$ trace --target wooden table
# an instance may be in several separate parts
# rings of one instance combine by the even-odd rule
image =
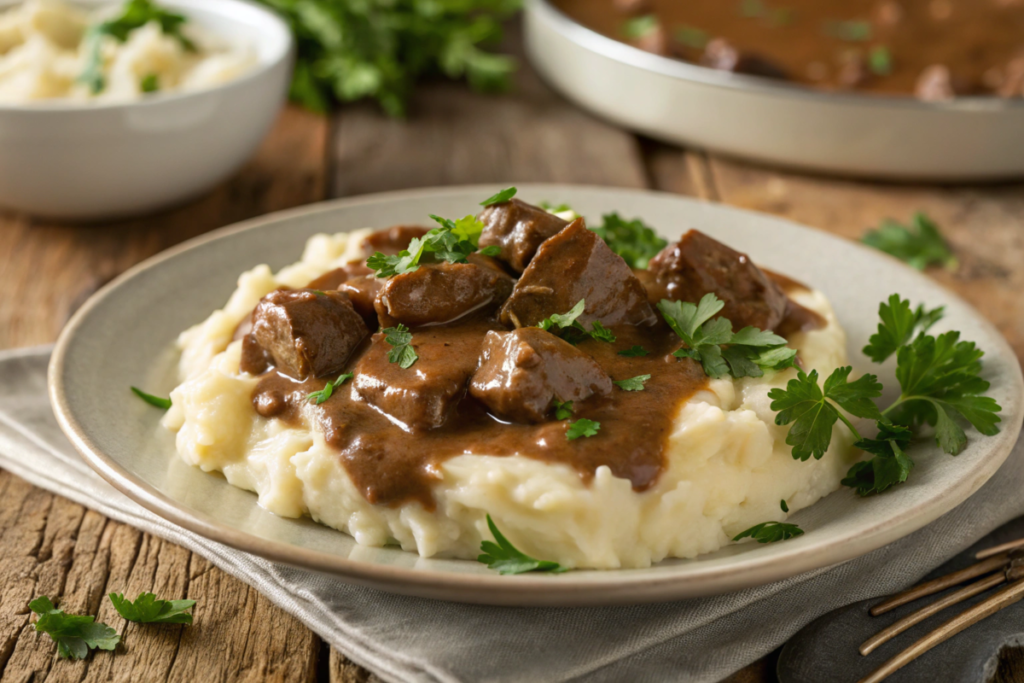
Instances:
[[[939,222],[961,261],[957,272],[934,271],[931,275],[969,301],[999,327],[1024,359],[1024,184],[947,188],[887,185],[822,178],[756,167],[694,150],[683,150],[639,138],[578,110],[551,92],[524,66],[514,92],[500,97],[477,96],[457,84],[437,83],[419,89],[408,121],[387,120],[373,105],[346,106],[329,119],[288,108],[254,159],[235,177],[196,202],[152,217],[113,224],[71,226],[0,212],[0,348],[53,342],[70,313],[93,292],[131,265],[185,239],[255,215],[329,198],[411,187],[476,183],[557,182],[658,189],[776,214],[855,240],[885,217],[904,219],[923,209]],[[7,681],[325,681],[351,683],[378,680],[334,651],[255,591],[183,549],[106,518],[0,471],[0,680]],[[197,599],[193,627],[126,627],[128,647],[115,655],[98,652],[82,663],[56,660],[52,641],[33,633],[26,604],[39,593],[57,597],[68,610],[96,614],[119,629],[123,625],[104,596],[113,590],[135,595],[146,589],[165,597]],[[1024,681],[1024,654],[1006,651],[995,681]],[[734,683],[774,681],[771,656],[728,679]]]

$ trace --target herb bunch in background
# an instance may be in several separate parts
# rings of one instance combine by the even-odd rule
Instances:
[[[486,92],[505,88],[516,65],[512,58],[484,50],[502,38],[502,22],[521,8],[521,0],[259,0],[284,15],[297,39],[298,57],[291,92],[292,99],[314,111],[325,112],[333,102],[374,98],[391,116],[404,116],[414,83],[421,78],[439,75],[454,79],[465,78],[474,89]]]

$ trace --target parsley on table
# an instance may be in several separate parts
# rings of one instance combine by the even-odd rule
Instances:
[[[640,269],[647,268],[650,260],[667,245],[667,241],[639,219],[625,220],[615,212],[603,215],[601,226],[591,228],[614,252],[622,257],[630,267]]]
[[[188,611],[196,604],[196,600],[158,600],[154,593],[142,592],[134,602],[129,600],[119,593],[110,593],[109,598],[117,611],[123,618],[129,621],[141,623],[182,624],[193,624],[193,616]]]
[[[628,357],[643,357],[649,355],[649,352],[640,345],[633,345],[631,348],[617,352],[619,356]]]
[[[747,327],[734,334],[730,320],[720,317],[714,318],[725,305],[712,293],[707,293],[697,305],[687,302],[663,300],[656,305],[669,325],[686,345],[672,354],[679,358],[690,358],[700,363],[708,376],[715,379],[730,375],[737,378],[763,376],[764,370],[777,370],[792,366],[795,361],[796,351],[786,347],[787,340],[775,334],[752,327]]]
[[[48,597],[42,595],[29,603],[30,610],[40,616],[34,625],[35,631],[46,633],[56,642],[59,658],[80,660],[85,658],[91,649],[113,650],[120,640],[120,635],[111,627],[102,623],[96,623],[93,616],[67,614],[56,608]]]
[[[485,207],[500,203],[508,202],[510,200],[517,194],[517,187],[510,187],[500,191],[496,194],[480,203],[480,205]]]
[[[385,335],[385,341],[393,347],[388,354],[389,362],[398,364],[403,369],[409,369],[418,359],[418,355],[412,345],[412,335],[408,328],[400,323],[395,327],[387,328],[382,331]]]
[[[593,322],[589,331],[578,319],[585,309],[585,299],[581,299],[574,307],[564,314],[553,314],[540,322],[537,326],[542,329],[557,335],[574,346],[588,337],[596,340],[614,343],[617,339],[615,335],[598,321]]]
[[[652,376],[649,373],[624,380],[614,381],[613,384],[626,391],[643,391],[646,381],[650,380]]]
[[[557,399],[555,399],[553,404],[555,409],[555,418],[558,420],[564,420],[570,418],[574,414],[573,407],[573,401],[562,402]]]
[[[555,562],[535,559],[521,552],[512,545],[497,528],[489,514],[486,517],[488,528],[496,541],[482,541],[481,548],[482,554],[478,556],[478,561],[488,565],[488,568],[498,570],[500,574],[507,575],[520,574],[534,571],[559,573],[566,570]]]
[[[147,403],[153,406],[166,410],[172,406],[172,402],[170,398],[163,398],[149,394],[133,386],[130,388],[133,393]]]
[[[328,382],[322,390],[308,394],[306,400],[314,402],[317,405],[324,403],[332,396],[335,388],[339,387],[355,375],[352,373],[343,373],[336,379]]]
[[[569,427],[566,433],[567,440],[572,441],[582,437],[592,437],[597,435],[601,427],[600,423],[588,419],[582,418],[574,422],[569,423]]]
[[[797,525],[772,521],[759,524],[752,527],[734,537],[732,541],[738,541],[748,537],[753,539],[760,543],[770,543],[787,540],[793,538],[803,535],[804,531]]]
[[[131,32],[151,22],[158,23],[163,33],[178,40],[183,48],[191,52],[196,51],[196,46],[182,33],[181,28],[188,21],[183,15],[165,10],[157,6],[149,0],[128,0],[117,17],[88,27],[84,39],[87,57],[86,64],[78,80],[86,85],[93,94],[101,93],[106,88],[106,80],[103,71],[103,39],[108,36],[122,43],[127,40]],[[143,85],[143,92],[152,92],[145,89],[145,79]]]
[[[654,14],[635,17],[624,22],[622,26],[622,32],[625,37],[632,39],[639,39],[654,31],[658,28],[659,24],[658,18]]]
[[[877,229],[870,231],[863,236],[861,242],[897,258],[920,271],[931,265],[941,265],[950,270],[955,270],[958,266],[958,262],[936,224],[923,213],[919,212],[913,216],[910,226],[906,226],[892,220],[884,220]]]

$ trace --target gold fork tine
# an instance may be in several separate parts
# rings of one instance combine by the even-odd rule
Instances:
[[[878,683],[939,644],[977,623],[1024,598],[1024,581],[1016,581],[984,601],[966,610],[943,624],[891,659],[870,675],[862,679],[858,683]]]
[[[1005,552],[1019,548],[1024,547],[1024,539],[1018,539],[1004,544],[983,550],[976,554],[975,559],[980,561],[1003,552]]]
[[[1003,552],[997,555],[989,557],[969,567],[919,585],[891,597],[871,609],[869,613],[873,616],[878,616],[917,599],[943,591],[950,587],[999,569],[1006,565],[1009,553]]]

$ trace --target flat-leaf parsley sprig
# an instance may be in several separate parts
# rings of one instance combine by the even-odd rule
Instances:
[[[590,338],[605,342],[614,343],[617,339],[615,335],[598,321],[594,321],[589,331],[578,319],[585,309],[585,299],[581,299],[574,307],[564,314],[553,314],[540,322],[537,326],[558,336],[573,345],[577,344],[585,339]]]
[[[732,541],[739,541],[745,538],[751,538],[760,543],[772,543],[791,539],[802,535],[805,533],[798,525],[780,522],[771,521],[758,524],[742,532],[734,537]]]
[[[48,597],[42,595],[29,603],[30,610],[38,615],[38,620],[34,624],[35,631],[48,634],[57,644],[58,656],[63,659],[81,660],[85,658],[91,649],[114,650],[121,638],[115,629],[103,623],[96,622],[94,616],[67,614],[62,610],[57,609]]]
[[[536,559],[529,556],[516,549],[498,529],[488,513],[486,519],[488,527],[495,541],[482,541],[481,546],[482,554],[478,556],[478,561],[487,565],[491,569],[498,570],[500,574],[505,575],[518,574],[530,572],[546,572],[559,573],[567,571],[556,562]]]
[[[696,304],[664,299],[656,305],[668,324],[686,345],[672,354],[679,358],[690,358],[700,363],[708,376],[715,379],[731,375],[737,378],[763,376],[765,370],[779,370],[793,366],[797,351],[787,347],[787,340],[773,333],[748,326],[735,333],[728,318],[716,317],[725,304],[712,293],[708,293]]]
[[[157,599],[155,594],[148,592],[142,592],[134,602],[119,593],[112,593],[108,596],[118,613],[126,620],[138,623],[185,624],[189,625],[193,623],[193,615],[188,611],[196,605],[196,600],[163,600]]]
[[[878,363],[896,353],[896,377],[901,389],[900,397],[882,411],[873,402],[881,396],[882,386],[871,373],[849,383],[850,367],[837,368],[824,382],[824,389],[819,388],[817,372],[801,373],[784,388],[775,388],[769,394],[778,425],[794,423],[787,438],[796,459],[821,458],[831,443],[833,425],[841,419],[855,437],[855,446],[873,455],[871,460],[854,465],[843,482],[862,495],[879,493],[906,481],[914,464],[905,451],[924,424],[933,427],[935,439],[944,452],[957,456],[966,446],[968,438],[960,422],[967,422],[983,435],[998,434],[1000,405],[985,393],[991,384],[980,376],[983,353],[973,342],[960,340],[960,333],[953,331],[934,336],[926,332],[942,315],[942,310],[913,309],[909,302],[894,294],[879,309],[881,323],[863,352]],[[837,407],[855,416],[874,420],[879,431],[875,438],[864,438]]]
[[[941,265],[951,271],[957,269],[959,263],[935,223],[923,213],[919,212],[913,216],[910,227],[891,220],[884,220],[879,227],[865,234],[861,241],[867,245],[889,254],[920,270],[924,270],[932,264]]]

